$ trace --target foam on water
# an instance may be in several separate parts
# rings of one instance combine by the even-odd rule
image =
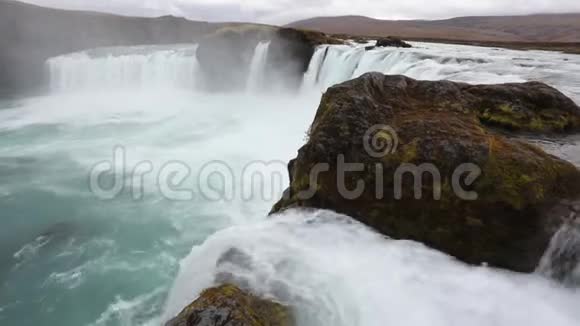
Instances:
[[[293,210],[260,224],[235,227],[220,232],[210,237],[204,244],[194,248],[181,265],[181,270],[169,299],[165,317],[172,316],[194,299],[202,290],[215,284],[214,279],[225,272],[229,279],[265,297],[272,298],[295,308],[299,325],[373,326],[394,325],[429,325],[438,326],[461,325],[502,326],[521,325],[538,326],[547,324],[565,326],[577,325],[580,318],[580,312],[577,308],[580,292],[563,288],[539,276],[513,274],[483,267],[468,267],[447,256],[414,242],[389,240],[347,217],[324,211],[306,212]],[[234,248],[244,259],[222,260]]]
[[[21,106],[0,113],[6,114],[0,122],[0,185],[7,195],[0,197],[4,225],[0,230],[0,271],[5,285],[0,293],[0,306],[6,307],[0,315],[0,323],[30,325],[40,322],[65,325],[140,325],[158,316],[181,259],[193,245],[202,241],[210,234],[228,226],[263,219],[287,183],[286,163],[301,144],[317,101],[316,97],[269,96],[258,97],[246,94],[211,95],[173,90],[151,92],[136,89],[119,92],[65,92],[21,101]],[[251,163],[277,161],[282,164],[265,165],[262,169],[281,176],[282,184],[271,190],[270,197],[243,200],[239,194],[230,200],[210,200],[198,194],[197,176],[202,166],[218,160],[231,168],[237,192],[245,185],[242,170]],[[149,161],[155,169],[144,180],[144,198],[134,201],[130,191],[111,201],[100,201],[90,191],[87,183],[89,172],[98,162],[111,161],[116,145],[126,149],[126,165],[112,174],[127,177],[138,163]],[[181,162],[191,169],[190,177],[183,183],[183,189],[193,189],[194,199],[184,202],[168,200],[160,192],[156,175],[163,166],[172,161]],[[285,124],[274,123],[281,118]]]

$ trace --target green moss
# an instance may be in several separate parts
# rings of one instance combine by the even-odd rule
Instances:
[[[545,127],[544,123],[541,119],[535,118],[531,121],[530,125],[530,129],[531,129],[534,131],[541,131],[545,129]]]
[[[494,136],[490,140],[490,156],[487,163],[483,168],[483,176],[478,182],[478,191],[486,201],[497,202],[502,202],[517,210],[521,210],[526,207],[536,205],[546,200],[547,193],[554,197],[558,197],[554,193],[558,184],[558,176],[567,174],[574,175],[578,173],[567,163],[556,160],[551,160],[542,153],[542,160],[536,162],[536,158],[530,158],[531,162],[522,165],[522,161],[516,160],[510,155],[522,150]],[[534,154],[528,154],[524,152],[520,155],[536,155],[538,150],[529,145],[521,144]]]
[[[522,124],[522,116],[519,114],[515,114],[513,110],[510,106],[506,105],[501,105],[495,110],[491,109],[487,109],[480,115],[480,119],[482,123],[494,126],[501,127],[511,130],[521,130],[526,128]]]
[[[254,295],[248,293],[233,285],[226,284],[219,287],[207,289],[200,296],[200,297],[187,307],[173,320],[166,324],[170,326],[185,326],[192,325],[190,320],[197,320],[205,325],[203,322],[211,322],[217,324],[225,323],[234,325],[247,326],[289,326],[296,325],[289,309],[281,304],[255,297]],[[212,313],[216,315],[212,317],[207,315]]]
[[[414,139],[412,142],[404,146],[398,148],[401,151],[400,156],[400,161],[404,163],[412,162],[418,158],[418,147],[419,139]]]
[[[578,128],[580,120],[575,116],[571,116],[567,113],[561,110],[549,108],[541,110],[537,112],[532,111],[522,112],[518,111],[508,104],[503,104],[493,108],[488,108],[481,111],[479,115],[480,121],[484,124],[507,129],[513,131],[549,132],[563,132],[569,129]]]
[[[504,113],[509,114],[513,114],[514,112],[514,110],[512,106],[508,104],[502,104],[498,106],[498,110]]]

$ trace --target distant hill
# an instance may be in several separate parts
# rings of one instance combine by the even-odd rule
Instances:
[[[461,40],[493,42],[580,42],[580,13],[572,14],[543,14],[524,16],[502,16],[462,17],[444,20],[403,20],[399,21],[381,20],[360,16],[320,17],[294,22],[287,26],[315,30],[332,34],[345,34],[361,36],[396,36],[412,39],[432,39]]]

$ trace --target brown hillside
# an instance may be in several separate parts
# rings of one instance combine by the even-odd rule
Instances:
[[[524,16],[470,17],[463,17],[444,20],[436,20],[432,21],[422,20],[395,21],[379,20],[360,16],[320,17],[299,21],[288,25],[292,27],[311,29],[333,34],[372,35],[380,36],[393,35],[405,38],[412,38],[506,42],[580,42],[580,13],[578,14],[547,14]]]

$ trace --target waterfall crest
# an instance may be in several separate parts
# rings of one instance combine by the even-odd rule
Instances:
[[[479,47],[421,43],[413,43],[414,48],[367,48],[368,44],[342,45],[325,45],[317,47],[303,80],[303,88],[309,89],[313,88],[324,91],[331,86],[360,76],[369,72],[378,72],[390,75],[403,75],[420,80],[447,80],[477,84],[488,84],[518,82],[525,82],[531,80],[544,80],[572,97],[580,97],[576,84],[580,86],[580,74],[572,74],[565,71],[574,71],[580,73],[580,63],[574,56],[564,62],[555,54],[540,52],[534,53],[533,58],[522,58],[520,52],[514,50],[498,49],[487,51]]]
[[[50,75],[50,86],[53,91],[72,91],[90,89],[112,89],[158,87],[168,87],[192,89],[198,87],[199,65],[196,57],[197,45],[185,45],[177,47],[168,48],[153,46],[110,48],[97,49],[60,56],[48,60],[47,64]]]
[[[466,46],[434,45],[414,42],[415,47],[410,49],[384,48],[366,49],[365,44],[351,45],[322,45],[317,48],[302,79],[302,91],[324,91],[331,86],[357,77],[368,72],[378,72],[394,75],[402,75],[421,80],[448,80],[478,84],[489,84],[541,80],[549,83],[570,96],[580,98],[577,85],[580,85],[580,61],[573,56],[563,63],[557,54],[538,53],[532,58],[518,58],[522,55],[518,51],[505,50],[483,53],[480,48]],[[101,48],[59,56],[48,60],[47,66],[50,77],[50,85],[53,91],[72,91],[90,89],[103,89],[165,87],[204,91],[211,82],[207,78],[216,79],[218,84],[228,82],[232,77],[227,69],[221,75],[211,69],[203,73],[197,55],[198,44],[184,45]],[[248,92],[279,89],[285,77],[283,67],[274,66],[268,61],[272,42],[262,41],[256,45],[241,78],[239,88]],[[241,68],[232,66],[233,70]]]

